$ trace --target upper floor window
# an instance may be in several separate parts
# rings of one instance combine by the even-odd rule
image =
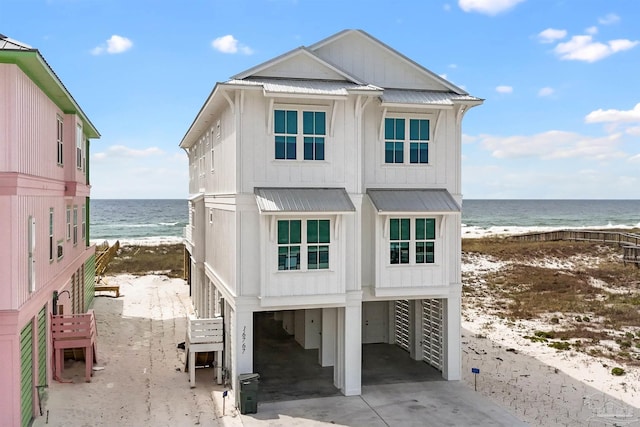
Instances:
[[[54,257],[54,209],[50,207],[49,214],[49,261],[53,261]]]
[[[330,231],[330,220],[318,219],[303,220],[278,220],[278,270],[320,270],[329,269]]]
[[[63,121],[61,117],[57,115],[57,164],[59,165],[63,165]]]
[[[78,124],[76,131],[76,163],[77,169],[83,169],[83,144],[84,140],[82,128],[82,124]]]
[[[67,241],[71,239],[71,206],[67,204],[66,209],[66,239]]]
[[[82,204],[81,219],[81,237],[84,241],[85,240],[86,236],[86,205]]]
[[[389,260],[390,264],[430,264],[435,263],[435,238],[436,234],[435,227],[436,222],[434,218],[390,218],[389,225],[390,256]],[[413,227],[414,233],[411,232]]]
[[[73,243],[74,247],[77,243],[78,239],[78,208],[75,204],[73,207]]]
[[[309,111],[283,110],[275,109],[274,114],[275,159],[294,160],[298,158],[298,137],[301,137],[303,142],[303,151],[302,156],[304,160],[325,160],[326,115],[325,111]],[[300,121],[302,122],[301,130],[298,124]]]
[[[428,164],[428,146],[430,139],[430,124],[428,119],[385,118],[385,163],[390,164],[398,163],[403,164],[408,157],[410,164]]]

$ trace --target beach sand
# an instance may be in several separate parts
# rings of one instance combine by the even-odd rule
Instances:
[[[214,384],[212,369],[197,369],[196,388],[189,388],[188,374],[184,372],[184,353],[176,344],[185,340],[186,316],[191,310],[188,288],[183,280],[157,275],[134,276],[119,275],[106,278],[111,283],[121,285],[121,298],[97,297],[94,305],[98,326],[98,367],[105,369],[95,371],[91,383],[84,383],[84,362],[66,361],[64,377],[73,380],[73,384],[52,383],[47,391],[48,398],[43,407],[44,415],[35,419],[34,426],[171,426],[194,425],[210,426],[224,424],[242,425],[241,417],[233,417],[237,412],[227,408],[225,420],[221,420],[221,407],[214,408],[214,399],[219,403],[222,387]],[[549,426],[618,425],[640,425],[639,416],[638,371],[632,369],[623,377],[611,377],[609,369],[601,367],[608,361],[577,354],[560,353],[539,343],[532,343],[521,338],[523,332],[479,310],[463,312],[463,381],[531,425]],[[480,257],[469,269],[493,268]],[[480,374],[473,375],[470,368],[479,368]],[[268,420],[259,424],[268,425]]]

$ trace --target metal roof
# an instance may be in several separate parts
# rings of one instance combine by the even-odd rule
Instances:
[[[379,213],[406,212],[432,212],[447,213],[460,212],[461,208],[456,202],[448,191],[444,189],[368,189],[367,193]]]
[[[12,39],[0,33],[0,49],[9,50],[32,50],[33,48],[26,44]]]
[[[344,188],[256,188],[255,191],[256,200],[261,213],[313,212],[354,212],[355,208]]]
[[[480,102],[483,101],[479,98],[464,94],[458,94],[454,92],[434,91],[406,90],[396,89],[385,89],[381,97],[382,103],[414,104],[437,105],[452,105],[457,101],[465,101]]]
[[[347,96],[350,90],[359,90],[380,91],[381,89],[372,85],[359,85],[351,82],[343,81],[310,80],[292,79],[245,79],[241,80],[233,79],[224,83],[228,85],[253,86],[261,86],[266,93],[284,93],[308,95],[320,95]]]

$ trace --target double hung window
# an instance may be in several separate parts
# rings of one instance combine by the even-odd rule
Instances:
[[[278,220],[278,270],[324,270],[329,269],[330,231],[330,220],[318,219],[310,219],[305,221],[292,219],[293,220]]]
[[[73,245],[76,245],[78,240],[78,208],[75,204],[73,207]]]
[[[49,214],[49,261],[53,261],[54,257],[54,209],[50,207]]]
[[[391,218],[389,221],[389,264],[431,264],[435,263],[435,250],[436,222],[434,218]]]
[[[61,117],[57,115],[57,164],[59,165],[63,165],[63,121]]]
[[[408,158],[410,164],[428,164],[429,160],[430,122],[428,119],[400,118],[385,118],[385,133],[384,137],[385,147],[385,163],[390,164],[404,164]]]
[[[84,141],[82,125],[78,124],[76,131],[76,165],[77,169],[83,169],[83,147]]]
[[[298,157],[298,141],[300,137],[303,143],[303,149],[302,158],[305,160],[325,160],[326,113],[322,111],[309,111],[285,110],[275,109],[274,117],[275,159],[284,160],[296,160]],[[301,121],[302,126],[298,126]]]

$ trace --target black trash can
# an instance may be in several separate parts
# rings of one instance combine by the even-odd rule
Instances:
[[[257,413],[257,406],[258,402],[257,398],[258,388],[259,374],[255,373],[247,373],[238,375],[238,379],[240,387],[240,414],[246,414]]]

